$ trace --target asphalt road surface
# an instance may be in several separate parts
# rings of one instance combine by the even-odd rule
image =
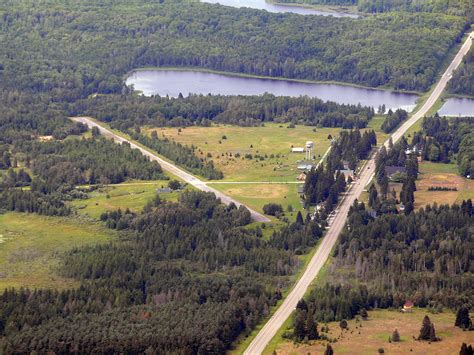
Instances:
[[[288,296],[253,340],[244,353],[248,355],[261,354],[267,345],[296,307],[297,303],[304,295],[314,279],[328,258],[346,221],[349,208],[360,195],[372,178],[375,168],[375,153],[367,162],[362,169],[358,180],[352,186],[336,210],[335,216],[329,229],[321,244],[315,254],[310,261],[304,273]],[[439,98],[449,80],[452,76],[452,72],[458,67],[464,56],[469,50],[474,32],[472,32],[455,57],[437,84],[427,100],[422,107],[393,133],[392,136],[393,143],[400,139],[410,127],[423,117]],[[388,140],[384,144],[388,147]]]
[[[76,122],[80,122],[87,125],[89,128],[96,127],[100,130],[101,134],[110,138],[119,143],[128,142],[132,148],[140,150],[144,155],[157,162],[161,165],[163,169],[169,172],[202,191],[211,192],[215,194],[217,198],[220,198],[222,202],[228,205],[232,202],[238,207],[243,204],[209,186],[203,181],[182,169],[139,146],[131,141],[120,136],[108,129],[98,124],[88,117],[73,117],[72,120]],[[270,222],[270,219],[247,206],[245,206],[250,212],[253,220],[257,222]]]

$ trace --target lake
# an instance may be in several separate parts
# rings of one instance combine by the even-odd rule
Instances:
[[[446,100],[446,101],[438,112],[439,116],[465,116],[474,117],[474,99],[462,98],[450,98]]]
[[[275,4],[270,3],[264,0],[200,0],[205,3],[218,4],[239,8],[246,7],[256,9],[265,10],[269,12],[278,13],[293,13],[303,15],[319,15],[324,16],[345,17],[356,18],[360,17],[356,14],[339,12],[324,11],[316,10],[312,8],[305,7],[299,6],[294,6]]]
[[[258,95],[269,93],[279,96],[289,96],[293,97],[304,96],[317,97],[325,101],[332,101],[343,104],[359,104],[376,108],[385,103],[386,108],[403,108],[410,111],[414,108],[418,95],[363,88],[337,84],[315,83],[307,83],[295,81],[235,76],[191,70],[139,70],[131,73],[126,80],[126,85],[132,85],[146,96],[155,95],[177,97],[181,92],[185,97],[190,93],[196,94],[247,95]]]

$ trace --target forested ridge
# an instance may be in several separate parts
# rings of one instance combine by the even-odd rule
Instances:
[[[63,259],[62,275],[82,279],[82,285],[79,289],[61,291],[41,290],[7,290],[0,297],[0,334],[5,336],[1,343],[3,352],[83,352],[106,353],[151,351],[157,353],[223,353],[240,333],[249,333],[258,322],[281,297],[281,289],[288,285],[288,278],[299,264],[295,254],[315,245],[322,232],[312,221],[295,223],[281,229],[267,239],[263,238],[259,228],[249,228],[250,214],[244,207],[224,206],[212,194],[199,192],[183,192],[178,203],[164,203],[158,199],[152,202],[138,215],[127,211],[106,213],[102,220],[120,222],[128,238],[106,245],[73,250]]]
[[[184,1],[168,1],[158,2],[150,0],[119,1],[103,3],[98,1],[78,1],[66,4],[50,0],[32,5],[32,0],[13,2],[5,0],[0,4],[0,26],[3,38],[0,79],[18,90],[49,91],[55,99],[72,99],[94,93],[121,92],[123,75],[132,69],[145,66],[193,66],[242,73],[303,79],[344,81],[370,86],[386,86],[401,90],[426,90],[431,84],[447,51],[461,38],[464,22],[459,18],[446,15],[425,13],[384,14],[357,20],[316,16],[300,16],[289,14],[274,14],[248,9],[234,9]],[[36,51],[40,42],[42,50]]]

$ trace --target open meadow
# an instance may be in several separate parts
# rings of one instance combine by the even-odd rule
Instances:
[[[451,164],[435,163],[427,161],[423,161],[419,166],[420,172],[416,185],[417,189],[415,193],[415,207],[418,208],[435,202],[438,204],[448,204],[459,203],[469,198],[474,199],[474,180],[467,179],[459,175],[456,164]],[[441,187],[445,188],[456,189],[456,191],[428,191],[428,187]]]
[[[78,281],[60,277],[57,273],[61,255],[72,248],[100,243],[104,243],[113,239],[115,235],[113,231],[100,224],[84,218],[50,217],[24,213],[8,212],[0,216],[0,290],[11,287],[50,288],[65,288],[79,285]]]
[[[146,204],[156,196],[158,188],[167,188],[169,181],[165,180],[157,180],[155,181],[129,181],[124,183],[104,186],[92,192],[88,193],[89,198],[82,200],[75,200],[69,203],[75,207],[80,214],[85,214],[95,219],[99,219],[101,214],[108,211],[120,209],[125,210],[127,208],[134,212],[140,212]],[[171,201],[176,201],[179,195],[179,191],[159,193],[160,199]]]
[[[425,309],[415,308],[412,313],[404,313],[394,310],[379,310],[369,311],[368,320],[348,320],[348,330],[342,331],[338,322],[332,322],[328,324],[329,332],[319,334],[325,334],[331,339],[337,338],[337,342],[331,344],[335,354],[377,354],[381,348],[388,354],[437,354],[442,355],[459,354],[459,350],[463,342],[474,344],[474,332],[464,331],[454,326],[455,314],[447,310],[443,313],[437,314],[428,314]],[[268,347],[264,354],[272,354],[273,350],[278,354],[323,354],[326,348],[327,341],[316,341],[305,344],[297,344],[287,340],[283,340],[277,345]],[[427,313],[435,327],[437,336],[441,338],[440,342],[431,342],[414,340],[419,334],[423,318]],[[402,337],[400,342],[389,342],[388,339],[396,328]]]
[[[164,128],[147,129],[148,133],[156,129],[159,138],[168,138],[187,145],[196,147],[196,153],[199,157],[212,159],[216,167],[224,172],[224,181],[250,182],[255,181],[271,181],[280,182],[295,181],[298,174],[297,166],[299,161],[305,160],[305,153],[290,153],[291,147],[304,147],[307,141],[313,141],[315,161],[319,161],[329,147],[331,143],[327,136],[337,137],[341,128],[320,128],[298,125],[293,128],[288,128],[288,124],[265,123],[264,127],[245,127],[226,125],[214,125],[210,127]]]

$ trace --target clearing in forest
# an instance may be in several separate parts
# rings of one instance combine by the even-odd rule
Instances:
[[[415,193],[415,207],[418,208],[435,202],[438,204],[448,204],[459,203],[469,198],[474,199],[474,180],[467,179],[459,175],[457,164],[447,164],[424,161],[419,165],[420,174],[416,183],[417,190]],[[443,188],[456,189],[456,191],[429,191],[428,187],[439,187]]]
[[[197,147],[195,154],[201,158],[211,159],[219,170],[223,171],[225,177],[224,181],[250,182],[257,181],[269,181],[282,182],[295,181],[299,172],[297,168],[298,162],[304,160],[306,153],[290,153],[291,147],[304,147],[307,141],[314,141],[314,148],[315,164],[319,161],[329,147],[331,142],[328,136],[337,137],[341,128],[318,128],[298,125],[293,128],[288,128],[289,124],[265,123],[264,127],[245,127],[226,125],[214,125],[210,127],[195,126],[184,128],[158,128],[146,130],[149,134],[156,129],[159,138],[165,137],[186,145]]]
[[[51,217],[25,213],[10,212],[0,215],[0,290],[11,287],[49,288],[61,289],[80,285],[78,281],[57,276],[61,255],[74,247],[104,243],[113,239],[115,232],[103,226],[86,219],[66,217]]]
[[[339,338],[336,343],[331,344],[335,354],[377,354],[381,348],[388,354],[458,354],[463,342],[474,345],[474,332],[464,331],[454,326],[455,314],[448,310],[439,314],[428,314],[426,309],[417,308],[411,313],[403,313],[392,310],[381,310],[369,311],[369,320],[348,320],[348,330],[341,331],[338,321],[329,323],[329,333],[319,333],[329,335],[330,338]],[[296,344],[287,340],[282,340],[276,347],[276,354],[323,354],[326,347],[327,341],[317,341],[306,344]],[[436,335],[441,338],[441,342],[431,342],[413,340],[419,335],[424,315],[428,315],[435,326]],[[389,338],[396,328],[401,336],[401,342],[388,342]],[[271,354],[274,349],[270,349],[271,346],[266,349],[265,354]],[[320,324],[318,330],[322,329]]]

